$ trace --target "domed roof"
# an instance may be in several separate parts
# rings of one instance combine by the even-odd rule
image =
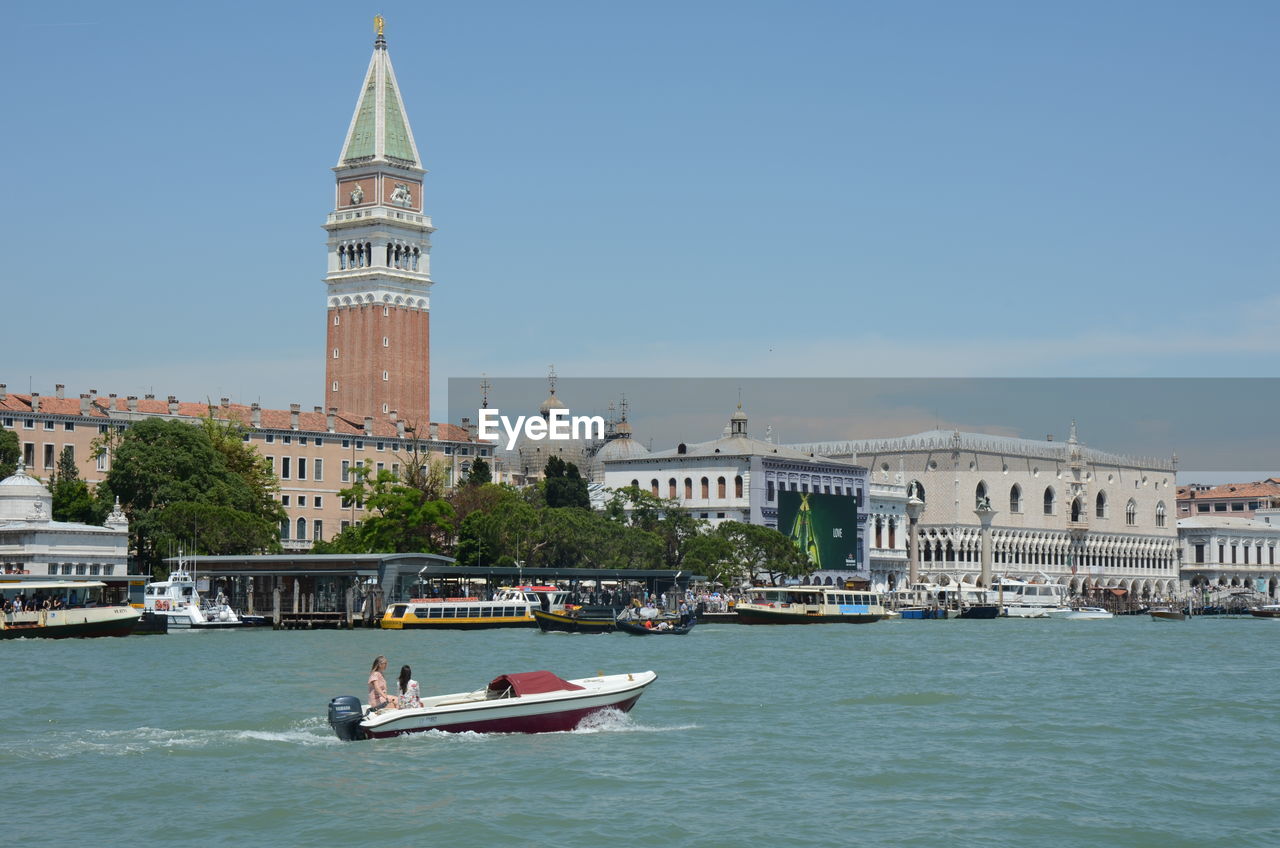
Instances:
[[[630,459],[643,457],[649,455],[650,451],[637,441],[628,437],[624,437],[611,440],[601,447],[597,455],[597,459],[602,461],[609,460]]]
[[[21,463],[14,474],[0,481],[0,521],[20,521],[35,517],[42,517],[46,519],[51,515],[52,497],[48,489],[38,480],[28,475]]]
[[[567,409],[566,405],[556,397],[554,388],[548,398],[540,405],[539,410],[540,414],[544,417],[548,415],[551,409]]]

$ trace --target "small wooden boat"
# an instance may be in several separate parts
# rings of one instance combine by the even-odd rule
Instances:
[[[533,610],[533,616],[539,628],[544,632],[592,633],[613,633],[617,628],[615,613],[612,607],[604,606],[567,607],[562,611]]]
[[[687,635],[693,628],[695,623],[692,619],[682,623],[677,619],[617,619],[616,626],[618,630],[634,635]]]
[[[629,712],[645,689],[658,676],[652,671],[564,680],[547,670],[501,675],[479,690],[423,698],[421,707],[372,711],[355,696],[340,696],[330,700],[328,720],[338,738],[347,741],[389,737],[428,731],[491,733],[530,733],[571,731],[588,715],[609,709]]]
[[[1164,608],[1160,609],[1152,609],[1149,612],[1153,620],[1160,620],[1183,621],[1188,617],[1183,610],[1179,610]]]

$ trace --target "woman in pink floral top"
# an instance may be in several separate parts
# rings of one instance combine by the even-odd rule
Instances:
[[[385,678],[382,672],[387,668],[388,662],[385,656],[380,655],[373,661],[371,673],[368,680],[369,690],[369,707],[373,710],[379,710],[389,707],[394,708],[398,705],[396,699],[388,695]]]

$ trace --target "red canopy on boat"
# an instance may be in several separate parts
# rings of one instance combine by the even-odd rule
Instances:
[[[492,692],[504,692],[508,687],[513,690],[514,695],[519,696],[558,691],[582,690],[584,687],[566,681],[549,671],[543,670],[523,673],[505,674],[494,679],[487,688]]]

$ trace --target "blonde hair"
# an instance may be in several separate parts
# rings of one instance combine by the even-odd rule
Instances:
[[[375,671],[379,670],[380,665],[386,662],[386,658],[382,655],[378,655],[374,660],[372,666],[371,671]]]

